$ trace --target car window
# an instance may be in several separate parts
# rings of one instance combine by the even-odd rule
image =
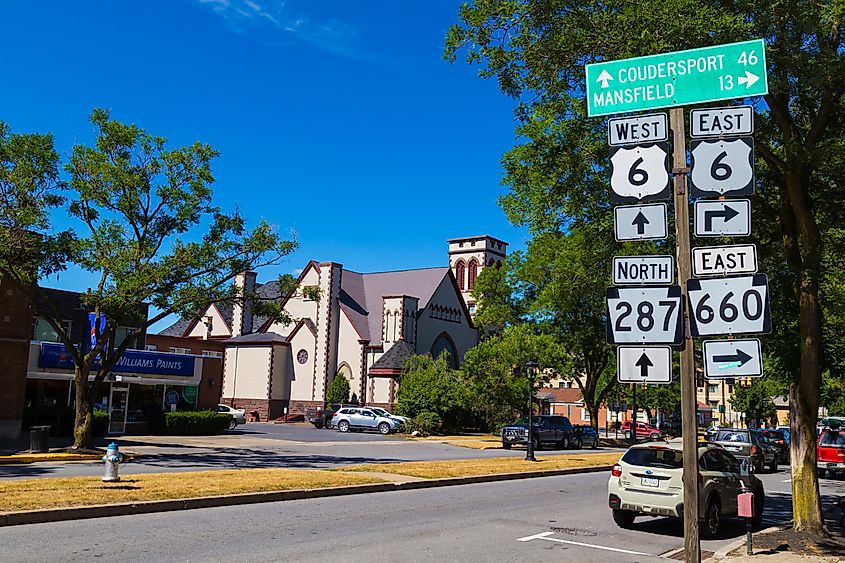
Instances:
[[[633,448],[628,450],[622,458],[622,461],[631,465],[646,467],[677,469],[682,467],[682,452],[673,450],[668,448]]]
[[[367,416],[374,417],[375,415],[372,411],[368,410],[362,410],[361,413],[362,415]]]
[[[227,407],[218,405],[217,410],[217,412],[227,412],[228,410],[228,408]]]
[[[719,457],[723,459],[723,462],[728,472],[739,474],[740,472],[740,466],[738,460],[732,455],[726,452],[717,450],[715,453]]]
[[[845,432],[836,432],[826,431],[822,433],[819,445],[836,446],[845,446]]]
[[[701,459],[706,470],[710,471],[727,472],[728,468],[726,461],[722,456],[717,454],[721,453],[714,450],[711,450],[704,453]]]
[[[728,431],[720,431],[717,436],[715,441],[742,442],[749,442],[748,432]]]

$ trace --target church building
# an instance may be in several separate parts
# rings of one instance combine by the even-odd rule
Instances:
[[[307,408],[324,404],[326,392],[336,374],[342,373],[350,382],[351,401],[393,407],[405,360],[416,354],[429,354],[436,357],[446,350],[454,367],[458,368],[466,352],[478,343],[478,333],[471,319],[476,306],[470,295],[476,278],[484,267],[500,265],[506,254],[507,243],[485,235],[449,240],[449,267],[440,267],[370,273],[351,272],[338,263],[309,261],[300,275],[295,292],[283,296],[276,282],[259,284],[253,271],[238,275],[234,283],[262,299],[279,300],[293,323],[284,324],[253,314],[249,304],[214,304],[195,319],[178,322],[162,331],[164,335],[222,340],[225,345],[222,402],[259,413],[261,420],[277,419],[286,414],[303,414]]]

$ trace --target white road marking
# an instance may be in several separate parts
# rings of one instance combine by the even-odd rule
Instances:
[[[523,542],[537,539],[572,545],[597,549],[627,554],[654,557],[659,557],[659,555],[605,546],[567,540],[550,537],[555,532],[544,532],[533,535],[517,539],[517,541],[521,541]]]
[[[787,479],[785,480],[781,481],[784,483],[791,482],[791,479]]]

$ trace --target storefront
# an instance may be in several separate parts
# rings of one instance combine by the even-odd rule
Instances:
[[[163,411],[196,409],[199,389],[203,372],[203,358],[192,355],[136,350],[127,350],[99,388],[95,409],[109,414],[108,434],[140,434],[149,432],[151,420]],[[66,410],[73,405],[73,365],[69,354],[63,345],[49,342],[32,342],[30,348],[25,404],[25,409],[38,412]]]

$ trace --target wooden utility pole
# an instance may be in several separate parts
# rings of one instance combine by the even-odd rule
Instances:
[[[684,308],[684,344],[680,356],[681,402],[683,453],[684,533],[685,563],[700,563],[701,559],[698,516],[699,512],[698,501],[697,408],[693,342],[690,332],[689,312],[687,306],[687,283],[691,276],[691,253],[689,227],[689,203],[687,189],[687,175],[689,171],[686,159],[686,144],[683,108],[671,108],[670,113],[670,126],[673,136],[673,156],[674,194],[677,252],[678,274],[678,282],[682,289]]]

